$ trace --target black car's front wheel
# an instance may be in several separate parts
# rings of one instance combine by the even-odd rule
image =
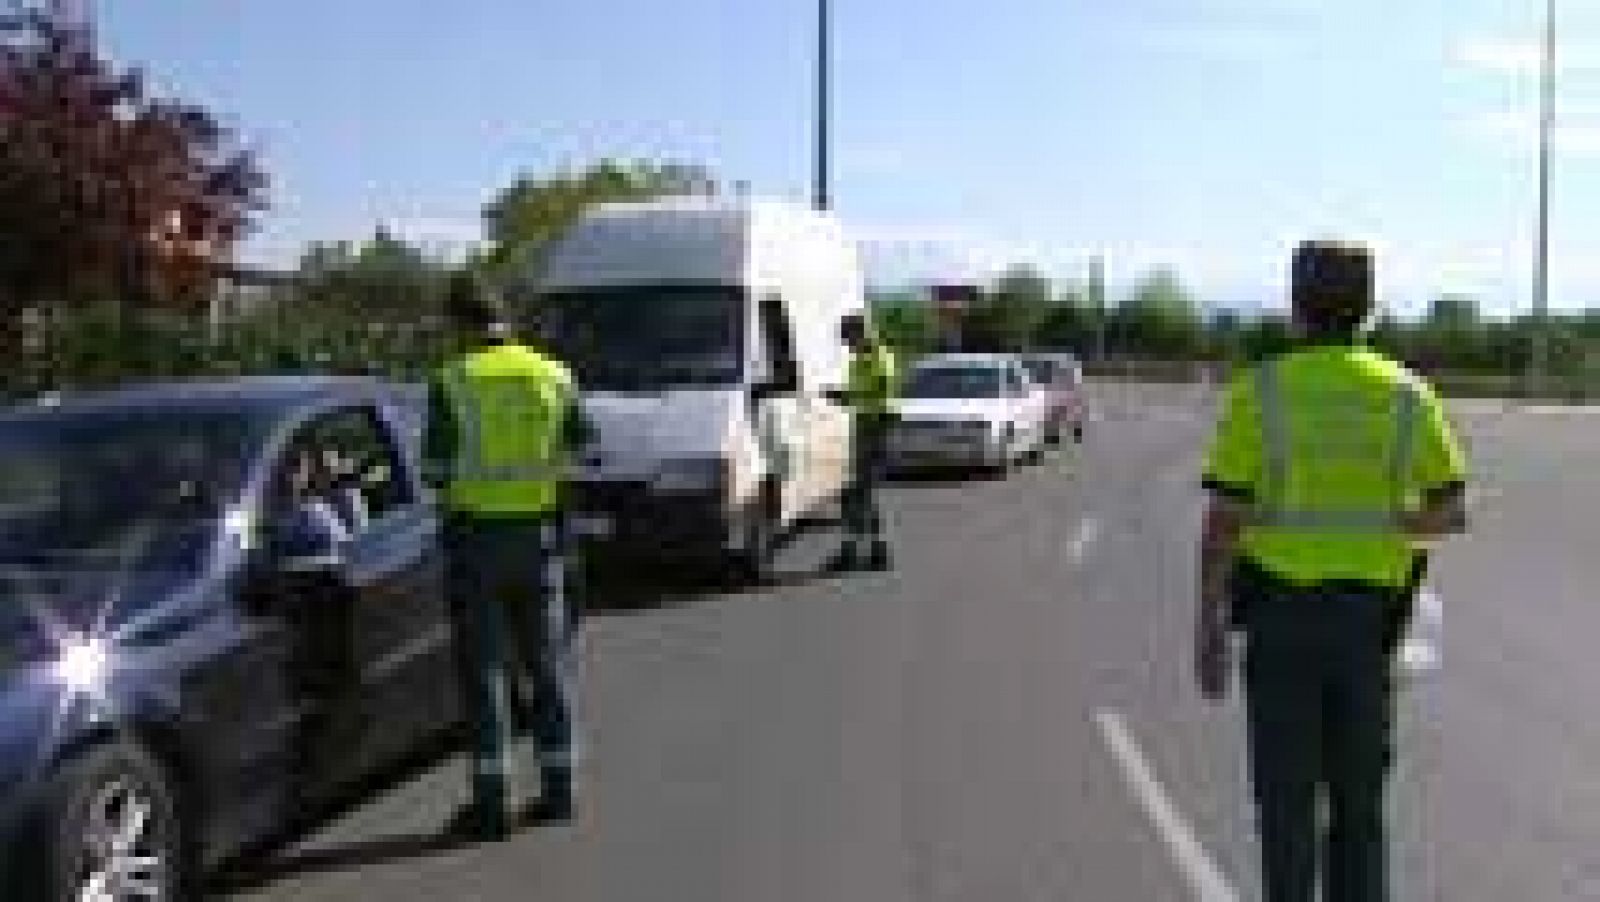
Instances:
[[[46,815],[37,838],[48,846],[33,864],[38,870],[39,898],[51,902],[177,902],[185,898],[184,888],[188,882],[180,810],[170,780],[158,762],[138,746],[124,743],[110,743],[93,748],[68,762],[54,780]]]

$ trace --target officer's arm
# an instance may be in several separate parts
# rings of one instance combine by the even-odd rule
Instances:
[[[447,482],[452,462],[456,459],[459,440],[459,432],[453,408],[439,379],[435,377],[430,379],[428,385],[427,416],[423,440],[423,480],[432,488],[439,489]]]
[[[1223,629],[1231,617],[1228,579],[1238,548],[1239,540],[1249,519],[1250,506],[1225,494],[1213,493],[1205,513],[1201,541],[1200,568],[1200,617],[1203,628]]]
[[[1466,486],[1464,482],[1452,482],[1427,490],[1423,509],[1406,514],[1404,527],[1413,538],[1427,540],[1465,533],[1468,525],[1466,498]]]
[[[1215,629],[1226,623],[1229,615],[1228,578],[1242,533],[1248,524],[1255,501],[1255,489],[1261,469],[1259,414],[1254,392],[1254,377],[1248,371],[1236,379],[1225,395],[1216,433],[1208,453],[1202,483],[1210,495],[1202,532],[1200,555],[1200,599],[1202,628]]]
[[[1464,532],[1467,527],[1467,478],[1465,454],[1451,425],[1443,402],[1427,386],[1418,386],[1421,393],[1419,433],[1420,440],[1413,466],[1414,484],[1424,486],[1422,508],[1406,514],[1403,526],[1414,538],[1424,540],[1435,539]]]
[[[859,371],[860,363],[857,355],[853,352],[847,357],[846,372],[846,379],[844,384],[830,387],[824,392],[824,396],[831,402],[837,405],[847,407],[854,407],[859,403],[858,392]]]

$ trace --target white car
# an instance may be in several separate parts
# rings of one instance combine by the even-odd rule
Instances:
[[[953,466],[978,467],[1000,474],[1019,462],[1036,459],[1043,449],[1048,431],[1048,399],[1036,388],[1018,358],[999,354],[951,354],[924,358],[909,370],[897,408],[898,419],[890,435],[888,455],[894,469]]]

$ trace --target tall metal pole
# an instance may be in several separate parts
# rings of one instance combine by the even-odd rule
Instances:
[[[1104,269],[1104,258],[1098,254],[1090,259],[1089,298],[1090,304],[1095,312],[1095,335],[1094,358],[1097,364],[1103,365],[1107,352],[1107,320],[1109,316],[1106,299]]]
[[[813,196],[814,206],[821,211],[831,208],[829,160],[830,130],[830,85],[831,45],[830,0],[818,0],[815,132],[816,145]]]
[[[1546,0],[1541,82],[1538,163],[1538,215],[1533,283],[1533,317],[1528,378],[1528,392],[1537,395],[1547,386],[1549,358],[1549,254],[1553,134],[1555,122],[1556,88],[1556,0]]]

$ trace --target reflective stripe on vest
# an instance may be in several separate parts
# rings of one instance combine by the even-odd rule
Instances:
[[[1276,361],[1266,361],[1256,372],[1256,382],[1264,455],[1264,503],[1258,507],[1249,520],[1252,526],[1309,532],[1344,533],[1390,533],[1399,531],[1405,507],[1406,481],[1410,467],[1416,422],[1419,410],[1419,397],[1410,385],[1402,384],[1396,387],[1394,444],[1386,468],[1388,505],[1382,509],[1289,508],[1282,506],[1288,484],[1289,450],[1287,415]]]

